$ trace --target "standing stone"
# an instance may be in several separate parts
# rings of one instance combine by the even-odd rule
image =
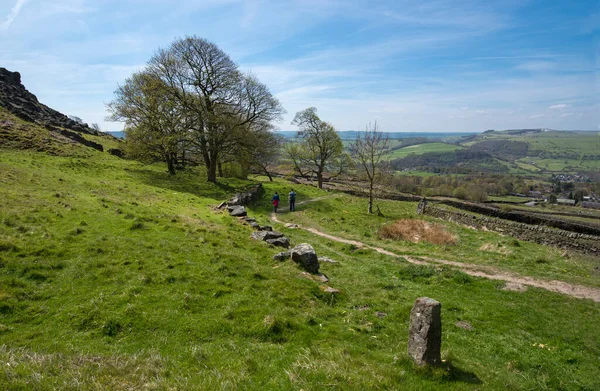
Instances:
[[[290,252],[292,260],[296,263],[300,265],[303,269],[311,273],[317,274],[319,270],[319,264],[317,256],[315,251],[311,245],[306,243],[302,243],[293,248]]]
[[[410,321],[408,347],[408,353],[418,365],[439,365],[441,362],[441,337],[442,333],[441,312],[441,303],[433,299],[425,297],[421,297],[416,300],[410,314]]]

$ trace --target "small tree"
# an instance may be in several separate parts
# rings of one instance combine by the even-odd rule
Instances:
[[[108,119],[112,121],[124,121],[126,125],[126,138],[128,145],[128,155],[146,161],[163,161],[167,163],[169,173],[173,175],[176,173],[175,168],[181,144],[187,134],[187,127],[185,121],[185,111],[166,91],[167,86],[158,78],[146,72],[140,72],[127,79],[124,85],[119,87],[115,92],[116,98],[108,104],[107,108],[111,115]]]
[[[298,133],[297,143],[293,143],[286,148],[287,152],[293,163],[296,171],[301,175],[314,174],[317,178],[318,186],[321,190],[323,186],[323,175],[327,170],[330,174],[330,177],[335,177],[343,172],[349,163],[347,155],[343,155],[343,145],[339,136],[332,125],[320,119],[316,113],[317,109],[313,107],[297,112],[292,122],[293,125],[297,125],[300,129]]]
[[[389,140],[388,136],[381,132],[376,121],[373,125],[369,124],[363,133],[357,133],[355,141],[350,146],[350,152],[358,167],[367,177],[369,184],[369,194],[368,213],[373,213],[373,194],[374,186],[380,174],[381,162],[382,157],[389,145]]]

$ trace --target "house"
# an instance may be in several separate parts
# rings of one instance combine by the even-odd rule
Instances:
[[[567,205],[574,206],[576,202],[574,201],[576,200],[560,198],[558,199],[557,200],[557,204],[562,205]]]

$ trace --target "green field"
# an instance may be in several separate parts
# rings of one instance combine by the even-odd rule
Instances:
[[[410,154],[414,154],[418,155],[426,153],[437,153],[450,152],[463,148],[460,146],[451,144],[441,143],[426,143],[422,144],[414,145],[392,151],[391,153],[384,155],[384,160],[390,160],[402,158],[407,156]]]
[[[2,150],[0,156],[0,314],[1,388],[13,390],[248,389],[260,390],[381,389],[433,390],[509,389],[600,389],[598,375],[600,305],[535,288],[520,292],[502,290],[503,282],[471,277],[454,268],[417,266],[398,259],[277,225],[295,243],[310,242],[319,253],[339,261],[335,264],[322,264],[321,271],[329,277],[329,285],[342,291],[337,296],[321,290],[322,283],[306,277],[296,264],[271,260],[278,250],[250,239],[251,229],[212,207],[251,182],[223,179],[216,185],[206,183],[203,170],[186,170],[171,178],[163,165],[144,165],[95,152],[86,157],[55,157],[43,153]],[[415,203],[378,201],[386,218],[365,214],[366,200],[294,184],[300,202],[321,197],[325,199],[298,207],[298,213],[282,213],[279,218],[381,246],[400,254],[431,256],[461,262],[469,262],[538,277],[600,286],[600,276],[593,271],[598,261],[574,255],[564,258],[558,250],[440,221],[459,240],[455,246],[445,246],[378,239],[378,228],[399,218],[415,218]],[[442,368],[422,369],[415,367],[407,356],[408,315],[416,297],[429,296],[441,301],[444,330]],[[261,201],[249,209],[262,225],[268,222],[271,193],[288,191],[289,182],[265,183],[266,190]],[[459,320],[473,325],[471,331],[455,326]],[[488,243],[501,243],[494,251],[482,250]]]

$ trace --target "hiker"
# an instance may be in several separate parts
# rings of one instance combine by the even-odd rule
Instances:
[[[295,206],[296,194],[292,188],[288,196],[289,205],[289,209],[291,212],[295,211]]]
[[[277,192],[276,191],[273,197],[272,196],[272,201],[274,208],[274,212],[277,213],[278,206],[279,204],[280,198]]]

